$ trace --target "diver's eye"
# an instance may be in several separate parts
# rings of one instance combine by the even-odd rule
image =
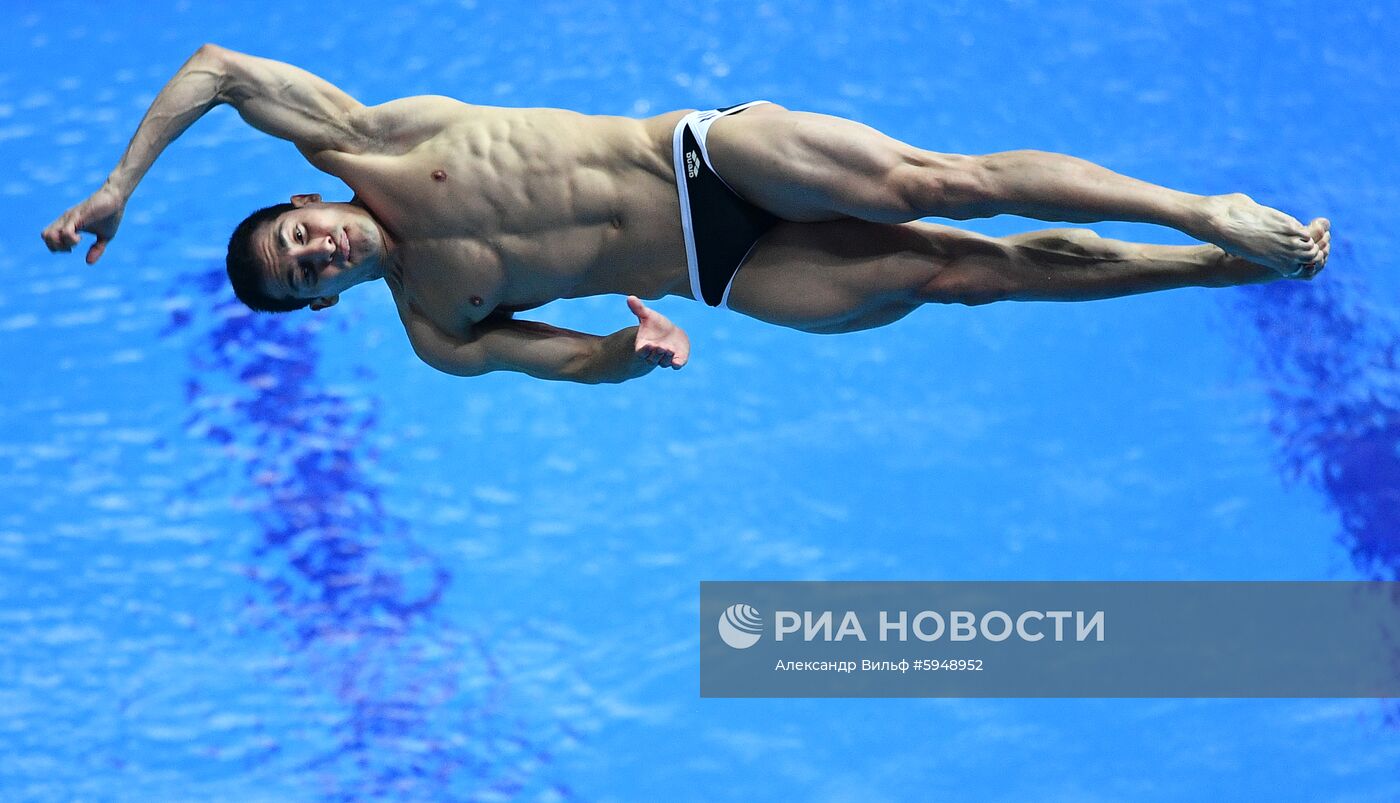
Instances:
[[[299,226],[295,229],[294,236],[295,241],[299,244],[303,243],[305,238],[302,228]]]

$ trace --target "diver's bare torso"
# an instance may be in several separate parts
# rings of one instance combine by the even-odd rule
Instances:
[[[312,158],[317,167],[344,180],[393,238],[402,285],[396,288],[430,321],[446,332],[461,332],[496,310],[521,310],[559,299],[607,293],[628,293],[652,298],[689,291],[671,151],[672,131],[685,110],[645,119],[585,115],[557,109],[520,109],[472,105],[441,97],[416,97],[364,110],[371,121],[378,115],[390,123],[381,147],[366,153],[325,152]]]

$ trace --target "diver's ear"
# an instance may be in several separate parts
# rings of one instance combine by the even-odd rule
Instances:
[[[339,299],[339,294],[313,299],[310,303],[310,308],[314,311],[319,311],[333,306],[337,304]]]
[[[309,194],[297,194],[291,196],[291,202],[295,207],[300,208],[309,203],[321,203],[322,199],[321,195],[317,193],[311,193]]]

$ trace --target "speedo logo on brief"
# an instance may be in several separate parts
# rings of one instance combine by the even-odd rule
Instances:
[[[700,161],[698,153],[694,150],[690,150],[685,153],[686,171],[689,179],[694,179],[699,175],[700,169]]]

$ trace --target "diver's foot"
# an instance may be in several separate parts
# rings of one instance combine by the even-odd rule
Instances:
[[[1271,267],[1228,253],[1215,246],[1200,246],[1204,249],[1209,249],[1205,256],[1211,260],[1212,274],[1218,277],[1219,285],[1239,285],[1271,282],[1282,278],[1311,279],[1324,268],[1330,253],[1330,222],[1324,218],[1317,218],[1310,223],[1307,230],[1311,239],[1318,247],[1319,255],[1315,261],[1304,266],[1291,276],[1283,277]]]
[[[1315,261],[1304,266],[1300,271],[1289,278],[1311,279],[1325,267],[1330,254],[1330,221],[1325,218],[1315,218],[1308,226],[1308,233],[1318,248],[1319,254]]]
[[[1203,239],[1218,246],[1228,253],[1270,268],[1283,277],[1299,277],[1310,271],[1315,274],[1325,260],[1310,228],[1306,228],[1294,218],[1280,211],[1258,204],[1246,195],[1237,194],[1208,197],[1206,232]],[[1323,220],[1324,234],[1328,224]]]

